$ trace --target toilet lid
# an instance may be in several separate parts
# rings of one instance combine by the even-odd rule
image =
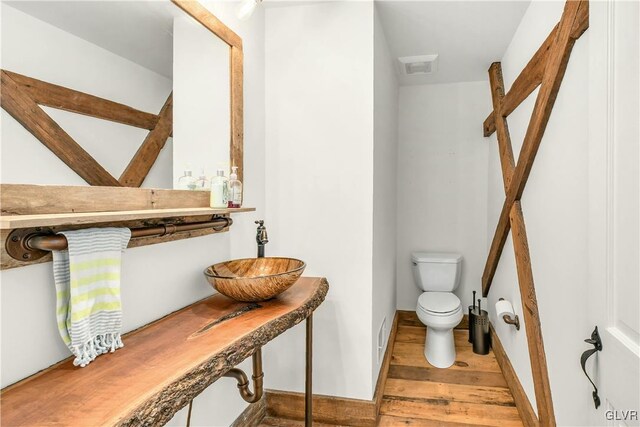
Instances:
[[[418,305],[426,311],[437,313],[448,313],[458,309],[461,303],[457,296],[449,292],[425,292],[418,298]]]

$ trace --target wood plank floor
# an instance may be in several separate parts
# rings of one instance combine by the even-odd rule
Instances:
[[[383,395],[378,425],[382,427],[403,426],[422,427],[443,426],[497,426],[506,427],[523,425],[516,408],[513,398],[492,352],[485,356],[473,354],[471,344],[467,342],[468,334],[466,329],[454,330],[457,359],[452,368],[440,369],[431,366],[423,355],[426,329],[413,312],[399,312],[398,328],[389,371]],[[303,426],[302,422],[266,417],[261,425],[286,427]],[[314,426],[322,427],[327,425],[314,423]]]
[[[468,426],[522,426],[513,398],[492,352],[485,356],[473,354],[466,329],[454,330],[456,350],[456,361],[453,366],[447,369],[439,369],[431,366],[424,357],[424,344],[426,336],[426,329],[413,312],[402,312],[399,318],[396,339],[380,412],[379,426]]]

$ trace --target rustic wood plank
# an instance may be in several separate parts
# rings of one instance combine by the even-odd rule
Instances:
[[[135,188],[75,186],[36,185],[26,184],[0,184],[0,204],[2,215],[22,215],[103,212],[125,211],[159,209],[196,208],[208,208],[210,203],[210,192],[197,191]]]
[[[499,149],[499,155],[501,164],[503,180],[505,192],[508,190],[512,177],[515,164],[513,150],[506,117],[501,113],[495,122]],[[489,75],[492,98],[492,103],[495,111],[502,111],[505,99],[505,94],[501,63],[497,62],[491,65],[489,69]]]
[[[525,225],[521,209],[520,202],[515,202],[513,213],[511,217],[512,236],[514,247],[519,286],[523,308],[523,312],[536,399],[540,424],[546,426],[555,426],[555,418],[552,398],[540,321],[527,238]]]
[[[426,327],[408,326],[399,326],[396,338],[396,342],[411,343],[424,345],[426,340]],[[456,347],[461,346],[459,347],[471,346],[468,342],[468,330],[460,329],[456,329],[454,335],[454,340]]]
[[[85,368],[73,367],[70,360],[44,371],[3,390],[1,413],[3,424],[17,426],[49,425],[53,426],[76,425],[163,425],[203,390],[266,343],[309,316],[324,301],[328,288],[327,280],[319,278],[301,278],[296,284],[275,299],[261,303],[259,307],[211,327],[207,327],[225,315],[243,309],[247,303],[238,303],[218,294],[185,308],[124,337],[125,347],[111,354],[101,356]]]
[[[481,371],[488,372],[499,372],[500,370],[492,354],[483,356],[475,354],[469,346],[456,348],[456,360],[449,370]],[[393,365],[413,366],[418,367],[429,368],[433,367],[427,361],[424,355],[424,345],[411,343],[395,342],[394,351],[391,363]],[[463,341],[468,343],[466,337]]]
[[[426,326],[418,319],[416,311],[411,311],[397,310],[398,320],[398,327],[407,326],[422,327]]]
[[[127,211],[99,212],[65,214],[55,214],[0,216],[0,229],[4,230],[21,228],[42,227],[88,225],[109,222],[118,222],[187,216],[209,216],[254,211],[256,208],[176,208],[172,209],[158,209]]]
[[[412,418],[408,418],[389,415],[382,415],[379,419],[378,427],[396,427],[400,426],[421,427],[468,427],[470,424],[452,422],[437,420],[432,420]],[[476,427],[483,427],[479,424],[472,424]]]
[[[193,18],[204,26],[230,46],[242,49],[242,39],[207,9],[197,1],[191,0],[173,0],[171,1]]]
[[[512,179],[515,164],[512,146],[506,117],[501,114],[496,122],[497,135],[500,159],[505,193],[507,192]],[[489,70],[489,74],[493,106],[495,111],[502,111],[503,103],[505,99],[504,86],[501,64],[498,62],[492,64]],[[486,263],[482,278],[483,282],[483,296],[488,295],[488,287],[492,281],[496,271],[498,262],[492,262],[500,259],[507,237],[506,233],[500,236],[505,240],[500,240],[492,244],[488,259],[493,260]],[[548,38],[546,42],[550,45],[554,42]],[[540,74],[542,75],[543,68]]]
[[[537,87],[541,84],[544,71],[547,62],[548,52],[557,36],[558,26],[557,24],[524,68],[514,82],[506,96],[503,104],[501,110],[494,109],[483,123],[484,136],[488,137],[496,131],[495,120],[496,114],[499,110],[499,116],[508,117]],[[577,15],[571,30],[571,38],[575,40],[579,38],[589,26],[589,6],[588,1],[582,1],[579,6]]]
[[[119,179],[122,186],[129,187],[140,187],[157,159],[169,136],[172,132],[173,126],[173,98],[171,93],[168,97],[159,115],[159,119],[156,126],[151,130],[134,156],[123,172]]]
[[[490,272],[495,270],[509,231],[509,217],[514,202],[520,199],[530,173],[532,165],[543,136],[561,84],[575,39],[571,38],[571,33],[576,21],[581,4],[589,0],[572,0],[566,2],[565,7],[558,29],[554,45],[549,52],[543,80],[536,101],[532,115],[509,187],[496,229],[483,275],[483,296],[487,295],[491,284],[492,276]]]
[[[462,423],[468,425],[482,425],[503,427],[508,426],[523,426],[516,408],[512,406],[490,405],[461,402],[454,402],[438,399],[411,399],[391,397],[384,397],[381,409],[381,415],[389,414],[406,418],[424,419],[437,421]]]
[[[514,400],[508,388],[500,387],[488,387],[477,384],[473,385],[469,384],[451,384],[443,382],[438,382],[392,379],[388,379],[384,393],[386,397],[400,397],[416,399],[432,399],[493,405],[515,406]]]
[[[8,75],[29,94],[29,95],[37,104],[67,111],[98,118],[140,128],[151,130],[155,127],[159,119],[158,115],[141,111],[123,104],[43,81],[6,70],[2,70]]]
[[[377,417],[375,403],[374,401],[353,399],[332,396],[314,395],[312,404],[314,425],[318,422],[337,425],[360,426],[375,426]],[[267,390],[267,413],[269,417],[299,420],[304,419],[304,395],[299,393],[271,390]]]
[[[490,331],[492,343],[492,348],[506,381],[519,413],[524,425],[528,427],[537,427],[539,424],[537,416],[525,392],[502,344],[492,324],[490,324]]]
[[[238,179],[242,182],[244,177],[243,148],[244,135],[243,126],[243,53],[242,49],[235,46],[231,48],[230,58],[231,66],[231,91],[231,143],[230,157],[231,166],[238,166]]]
[[[499,371],[495,371],[451,370],[443,370],[439,368],[391,365],[389,372],[389,378],[421,381],[444,382],[451,384],[479,384],[490,387],[507,387],[507,383],[502,375]]]
[[[398,326],[407,326],[426,327],[419,319],[415,311],[397,310],[398,320]],[[468,329],[468,315],[464,313],[462,321],[457,325],[455,329]]]
[[[89,184],[99,186],[120,186],[119,182],[112,176],[90,155],[53,120],[45,112],[31,97],[20,91],[20,87],[4,69],[1,73],[1,106],[17,121],[35,137]]]
[[[303,420],[298,420],[282,418],[279,418],[267,416],[262,421],[260,424],[260,427],[266,426],[285,427],[305,427],[305,424]],[[313,425],[315,427],[335,427],[339,425],[333,424],[319,423],[314,420]]]

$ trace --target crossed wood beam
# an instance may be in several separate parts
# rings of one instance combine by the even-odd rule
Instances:
[[[493,110],[484,123],[484,134],[486,138],[496,131],[498,144],[505,194],[505,198],[482,278],[482,295],[487,296],[510,229],[511,231],[516,261],[519,288],[521,296],[538,413],[537,418],[531,407],[520,415],[527,426],[552,426],[556,425],[532,270],[524,217],[520,200],[529,176],[531,168],[543,136],[563,78],[574,43],[588,28],[588,0],[567,0],[559,22],[514,82],[509,92],[505,95],[501,64],[497,62],[492,64],[489,71]],[[540,87],[518,160],[515,164],[507,121],[507,117],[539,86]]]
[[[64,87],[42,81],[2,69],[1,78],[0,105],[15,119],[59,158],[88,183],[95,186],[113,186],[140,187],[172,132],[172,94],[169,95],[159,114],[153,114],[141,111],[125,105]],[[45,112],[40,106],[51,107],[149,130],[150,131],[118,180],[108,172]]]

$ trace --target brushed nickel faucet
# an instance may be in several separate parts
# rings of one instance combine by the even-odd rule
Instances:
[[[255,223],[258,224],[257,230],[256,239],[258,246],[258,258],[265,257],[264,246],[269,242],[266,228],[264,225],[264,220],[256,220]]]

